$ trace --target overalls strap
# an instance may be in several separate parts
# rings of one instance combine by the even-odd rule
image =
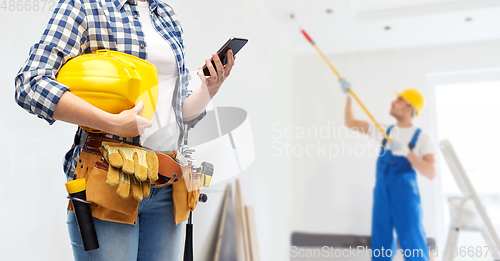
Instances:
[[[410,150],[414,150],[413,149],[415,146],[419,136],[421,132],[421,130],[419,127],[414,134],[411,141],[409,145]]]
[[[395,125],[391,125],[387,130],[386,132],[387,136],[389,136],[392,129]],[[387,142],[387,138],[386,140],[385,136],[382,142],[382,145],[384,148]]]

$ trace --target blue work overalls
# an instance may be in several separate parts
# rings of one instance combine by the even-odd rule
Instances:
[[[372,216],[372,234],[371,238],[372,260],[390,260],[397,254],[393,230],[395,229],[401,249],[404,251],[404,257],[406,261],[414,260],[425,261],[429,261],[429,256],[425,233],[422,222],[422,210],[420,196],[416,178],[417,174],[406,157],[393,155],[391,150],[385,149],[386,139],[384,138],[383,143],[377,163],[376,174],[376,184],[374,190],[374,200]],[[409,145],[414,148],[421,130],[417,129]],[[387,135],[389,135],[394,125],[388,128]],[[388,256],[391,252],[393,256]],[[388,248],[393,252],[387,251]]]

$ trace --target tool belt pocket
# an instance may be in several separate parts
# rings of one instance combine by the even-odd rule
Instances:
[[[93,167],[87,180],[87,200],[107,209],[128,215],[133,214],[137,209],[139,202],[130,195],[129,197],[124,199],[119,197],[116,192],[117,188],[108,186],[106,183],[108,169],[108,165],[100,161],[96,161]]]
[[[106,184],[107,174],[109,166],[101,155],[90,153],[82,150],[75,172],[77,178],[86,178],[86,193],[87,201],[91,202],[91,208],[92,216],[102,220],[131,224],[136,224],[137,213],[139,202],[130,195],[128,198],[120,198],[116,192],[117,187],[111,187]],[[70,205],[69,209],[71,212],[72,208]]]

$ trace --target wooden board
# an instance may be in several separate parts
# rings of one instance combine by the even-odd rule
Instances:
[[[222,215],[220,227],[217,239],[217,242],[214,260],[217,261],[237,261],[237,250],[236,231],[234,207],[232,203],[232,198],[231,185],[229,182],[226,188]]]
[[[257,235],[255,219],[254,208],[253,206],[245,206],[245,210],[247,225],[249,241],[251,261],[260,261],[260,257],[259,252]]]
[[[238,232],[237,239],[239,239],[238,245],[243,244],[243,260],[240,261],[251,261],[249,246],[248,237],[248,232],[244,204],[240,183],[238,179],[236,181],[236,208],[238,224]]]

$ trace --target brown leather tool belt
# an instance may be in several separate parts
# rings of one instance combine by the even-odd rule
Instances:
[[[156,152],[158,157],[159,163],[159,180],[151,182],[153,188],[160,188],[166,186],[171,185],[179,180],[182,176],[182,171],[181,166],[175,161],[176,153],[175,151],[170,154],[164,154],[160,152]],[[87,152],[98,155],[102,156],[99,147],[101,147],[102,142],[110,142],[122,144],[127,144],[142,148],[149,149],[139,145],[102,136],[92,133],[87,132],[82,130],[80,140],[83,144],[82,149]],[[109,166],[107,162],[103,160],[96,162],[95,167],[103,169],[107,171]]]
[[[81,146],[82,150],[79,157],[74,174],[75,178],[86,178],[86,200],[90,202],[92,216],[102,220],[130,224],[136,224],[138,211],[139,202],[131,196],[127,198],[120,198],[116,193],[116,187],[111,187],[106,184],[107,174],[109,166],[99,150],[102,142],[110,142],[128,144],[140,147],[138,145],[101,136],[84,131],[80,129],[75,136],[75,145]],[[182,177],[182,171],[180,166],[174,159],[176,155],[173,153],[169,155],[157,152],[160,166],[159,173],[161,178],[157,182],[152,182],[154,188],[165,187],[163,186],[173,185],[174,204],[174,209],[176,224],[185,220],[189,214],[187,207],[187,197],[186,186]],[[70,200],[68,206],[68,210],[73,212],[73,207]]]

